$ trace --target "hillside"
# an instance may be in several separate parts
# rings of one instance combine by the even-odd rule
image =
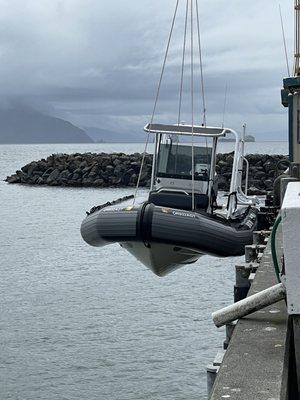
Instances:
[[[31,108],[23,106],[19,106],[7,109],[0,109],[0,143],[5,144],[18,144],[51,143],[90,143],[94,141],[87,135],[85,131],[65,120],[44,114]]]

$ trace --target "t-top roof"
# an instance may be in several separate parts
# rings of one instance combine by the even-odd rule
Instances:
[[[157,134],[163,134],[186,135],[204,136],[209,137],[222,137],[231,132],[225,128],[219,127],[196,126],[178,124],[174,125],[160,124],[149,124],[144,127],[144,131]]]

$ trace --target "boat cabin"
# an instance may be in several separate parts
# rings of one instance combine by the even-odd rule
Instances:
[[[216,150],[218,138],[226,136],[226,131],[222,128],[210,128],[201,126],[179,125],[175,125],[149,124],[144,128],[146,132],[150,132],[155,134],[155,147],[150,194],[149,201],[155,205],[178,208],[186,210],[212,210],[216,203],[217,189],[217,184],[215,168],[216,162]]]
[[[155,186],[158,189],[162,188],[181,189],[191,190],[192,182],[192,145],[189,143],[181,143],[178,136],[174,138],[170,135],[165,142],[160,141],[158,152]],[[194,147],[194,170],[195,190],[196,192],[205,193],[207,192],[211,163],[212,148],[195,144]]]

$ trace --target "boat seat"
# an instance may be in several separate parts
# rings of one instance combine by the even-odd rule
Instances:
[[[180,209],[189,211],[192,210],[192,194],[186,194],[178,192],[174,192],[162,191],[158,192],[154,191],[149,194],[149,202],[157,206],[167,207]],[[209,202],[209,197],[205,194],[195,194],[195,208],[198,209],[206,210],[208,206]]]

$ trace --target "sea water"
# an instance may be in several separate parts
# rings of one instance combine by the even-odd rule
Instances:
[[[185,267],[164,278],[158,278],[117,245],[99,249],[87,246],[80,237],[80,225],[86,211],[93,206],[132,193],[133,189],[107,189],[67,188],[9,185],[1,180],[28,162],[56,153],[93,152],[124,152],[131,153],[142,151],[144,144],[103,144],[77,145],[0,145],[0,181],[1,217],[0,283],[1,297],[0,328],[0,398],[19,400],[166,400],[206,399],[206,366],[221,348],[225,336],[224,329],[214,328],[210,313],[233,302],[234,266],[243,258],[219,259],[205,256],[193,265]],[[246,146],[249,153],[287,154],[286,143],[250,143]],[[232,143],[222,143],[222,151],[231,151]]]

